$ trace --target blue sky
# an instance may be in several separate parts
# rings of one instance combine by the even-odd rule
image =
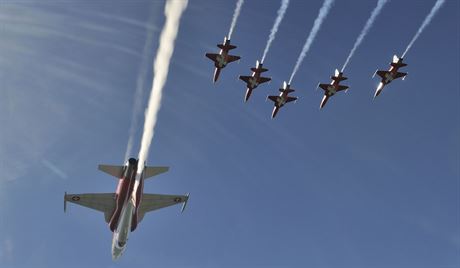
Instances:
[[[145,107],[152,77],[151,67],[163,21],[164,1],[20,1],[0,0],[0,178],[0,267],[221,267],[458,267],[460,263],[460,212],[459,1],[448,0],[406,56],[408,78],[390,84],[376,100],[371,99],[379,80],[370,78],[376,69],[387,69],[393,54],[401,54],[435,2],[426,0],[391,1],[384,9],[346,69],[348,93],[334,96],[322,111],[317,110],[323,93],[314,89],[318,82],[328,83],[333,70],[341,67],[377,1],[337,1],[330,13],[292,83],[298,102],[283,108],[274,121],[270,119],[272,104],[265,101],[289,76],[322,2],[292,0],[265,62],[273,81],[256,89],[248,103],[243,103],[245,86],[236,76],[249,74],[249,70],[261,56],[280,1],[253,0],[245,3],[232,38],[241,61],[225,67],[217,84],[212,85],[213,64],[203,56],[207,52],[215,52],[228,30],[236,2],[191,0],[182,18],[148,165],[171,165],[171,171],[146,182],[145,193],[192,193],[186,212],[179,214],[180,207],[172,207],[148,214],[130,238],[127,250],[118,262],[111,261],[111,235],[101,213],[73,205],[63,214],[63,192],[115,192],[116,180],[96,170],[99,163],[121,164],[126,149],[135,89],[142,69],[148,68],[144,91]],[[137,155],[143,125],[137,125],[135,151]],[[149,50],[143,50],[149,32],[154,34]]]

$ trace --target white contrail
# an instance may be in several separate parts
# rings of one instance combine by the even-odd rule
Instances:
[[[357,39],[341,70],[342,73],[348,64],[355,51],[361,43],[368,32],[372,26],[375,20],[380,13],[385,4],[389,1],[387,0],[378,0],[377,5],[372,12],[363,29]]]
[[[242,5],[244,1],[245,0],[238,0],[233,16],[230,28],[228,35],[228,39],[231,39],[231,36],[236,25],[236,23],[240,13]]]
[[[289,80],[290,85],[293,79],[293,78],[301,64],[317,34],[324,20],[328,14],[329,11],[333,4],[334,0],[325,0],[320,10],[317,18],[315,19],[313,27],[300,54]]]
[[[139,154],[138,171],[141,172],[144,167],[144,163],[147,159],[149,150],[154,134],[154,130],[157,119],[157,115],[161,105],[162,91],[168,75],[170,61],[173,53],[175,40],[178,32],[180,19],[183,12],[187,6],[188,0],[169,0],[166,2],[165,11],[166,21],[161,33],[158,51],[153,65],[154,75],[152,85],[151,93],[145,115],[144,129]]]
[[[133,102],[133,107],[131,117],[131,125],[130,125],[128,141],[124,159],[126,161],[132,153],[132,148],[135,134],[138,124],[138,120],[141,109],[144,92],[145,82],[146,77],[148,68],[147,69],[149,50],[151,49],[153,42],[153,30],[147,27],[147,35],[142,54],[141,66],[140,67],[139,74],[136,81],[136,89]],[[148,24],[150,27],[153,23],[153,16],[149,17]]]
[[[284,15],[287,9],[289,4],[289,0],[282,0],[281,2],[281,6],[277,12],[277,16],[275,20],[275,22],[272,28],[264,51],[262,56],[261,63],[263,63],[267,54],[271,44],[275,38],[275,36],[278,30],[279,26],[282,21],[284,17]]]
[[[436,13],[444,3],[446,1],[442,0],[437,0],[437,1],[426,18],[425,19],[415,35],[411,41],[402,55],[402,58],[404,58],[406,53],[407,53],[412,46],[413,44],[422,32],[427,25],[429,24]]]

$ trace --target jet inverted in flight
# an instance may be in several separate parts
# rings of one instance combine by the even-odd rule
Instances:
[[[393,56],[393,60],[390,64],[391,66],[388,71],[378,70],[374,73],[373,78],[376,74],[379,75],[382,79],[377,88],[374,95],[374,98],[379,95],[385,86],[393,81],[393,80],[401,77],[403,81],[408,73],[398,72],[399,68],[406,66],[408,65],[404,63],[403,62],[403,58],[398,58],[396,54]]]
[[[251,68],[252,73],[253,72],[251,76],[239,76],[239,79],[247,83],[247,88],[245,96],[245,102],[247,102],[252,93],[253,89],[254,89],[260,85],[260,84],[268,82],[272,79],[270,78],[261,76],[261,73],[264,72],[268,71],[268,69],[262,67],[263,64],[258,61],[256,63],[256,67]]]
[[[218,44],[217,47],[221,49],[219,53],[219,54],[210,53],[206,53],[205,55],[214,62],[215,70],[213,80],[214,83],[218,80],[221,70],[222,69],[229,63],[239,60],[240,58],[239,56],[229,55],[229,51],[236,48],[236,46],[230,44],[230,39],[226,38],[225,36],[223,44]]]
[[[138,166],[138,159],[130,158],[124,166],[99,165],[99,170],[118,178],[118,185],[115,193],[101,193],[69,194],[65,193],[64,198],[64,211],[66,211],[66,202],[70,202],[103,212],[110,229],[113,233],[112,248],[112,257],[114,260],[121,256],[125,249],[129,233],[135,230],[139,222],[141,222],[145,214],[151,211],[181,203],[183,203],[182,210],[183,211],[187,203],[189,195],[183,195],[143,194],[143,187],[144,179],[152,177],[168,171],[169,167],[145,167],[141,172],[137,172]]]
[[[287,103],[294,101],[295,101],[299,98],[289,96],[288,97],[289,93],[293,92],[296,90],[290,88],[290,85],[285,82],[284,82],[283,86],[284,87],[279,89],[280,93],[278,96],[268,96],[268,99],[272,100],[274,102],[274,106],[271,117],[274,118],[278,112],[280,108],[284,106]]]
[[[330,97],[336,94],[337,92],[348,89],[348,86],[340,85],[340,82],[348,79],[349,78],[343,76],[343,73],[336,69],[335,71],[335,75],[331,76],[332,82],[329,84],[318,84],[318,87],[322,88],[325,92],[322,100],[320,104],[320,109],[324,107]]]

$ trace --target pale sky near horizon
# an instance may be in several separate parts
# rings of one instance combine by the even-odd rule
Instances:
[[[111,233],[100,212],[71,204],[63,214],[63,193],[115,192],[116,180],[97,170],[97,164],[122,164],[128,138],[136,81],[144,79],[143,101],[133,149],[136,158],[141,136],[144,111],[152,80],[152,65],[164,19],[164,1],[84,0],[0,0],[0,229],[0,267],[289,267],[452,268],[460,266],[460,53],[460,2],[448,0],[405,57],[407,79],[392,82],[375,101],[372,96],[380,79],[371,77],[376,69],[387,69],[394,54],[401,54],[434,4],[434,0],[389,1],[345,70],[350,91],[333,96],[322,111],[318,109],[323,92],[315,89],[318,82],[329,83],[334,70],[341,67],[377,1],[336,1],[292,83],[299,100],[282,108],[275,120],[270,119],[272,105],[265,96],[275,94],[290,74],[323,1],[291,1],[264,64],[272,81],[255,89],[248,103],[244,103],[245,84],[237,79],[238,75],[250,75],[250,69],[261,56],[281,1],[247,0],[244,4],[231,41],[238,46],[232,53],[241,56],[241,62],[227,65],[216,85],[212,84],[213,64],[203,54],[218,51],[217,46],[228,32],[236,1],[190,0],[182,19],[166,85],[156,131],[147,165],[170,165],[170,171],[146,182],[144,191],[148,193],[181,194],[189,192],[191,196],[187,209],[181,215],[179,205],[149,213],[130,236],[126,252],[116,263],[111,260]],[[153,41],[144,49],[149,32]],[[139,77],[145,69],[148,76]]]

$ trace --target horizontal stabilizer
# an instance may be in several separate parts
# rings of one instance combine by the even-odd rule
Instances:
[[[264,68],[258,68],[260,69],[252,67],[251,70],[251,71],[255,72],[259,72],[260,73],[268,71],[268,69]]]
[[[238,47],[233,45],[227,44],[229,45],[218,44],[217,47],[221,49],[225,49],[230,50],[237,48]]]
[[[400,62],[402,63],[392,63],[390,64],[391,66],[399,68],[407,66],[407,64]]]
[[[144,179],[146,179],[166,172],[169,170],[169,167],[145,167],[144,174]]]
[[[123,176],[123,172],[125,167],[123,166],[105,165],[100,165],[99,164],[98,169],[104,172],[117,178],[122,178]]]

